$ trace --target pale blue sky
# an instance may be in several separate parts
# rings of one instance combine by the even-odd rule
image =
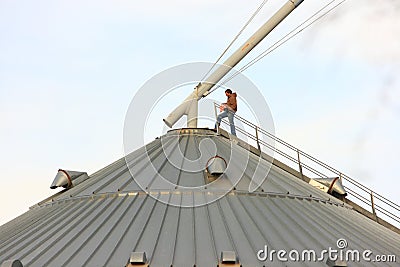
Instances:
[[[59,168],[86,171],[90,174],[123,156],[122,135],[125,113],[136,90],[153,75],[175,65],[195,61],[214,61],[224,49],[262,1],[186,1],[182,0],[166,1],[58,1],[42,0],[30,1],[0,0],[0,201],[0,224],[8,221],[55,192],[48,188]],[[265,96],[274,117],[276,135],[349,175],[398,203],[400,202],[397,170],[400,146],[399,136],[400,100],[400,42],[399,3],[390,0],[372,1],[348,0],[333,13],[278,49],[245,72]],[[257,55],[277,39],[329,1],[307,0],[256,49],[245,62]],[[284,1],[270,0],[238,42],[236,48],[265,21]],[[224,92],[214,92],[213,97],[224,101]],[[178,105],[190,91],[181,93],[183,98],[175,101]]]

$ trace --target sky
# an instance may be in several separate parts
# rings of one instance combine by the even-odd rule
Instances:
[[[25,212],[30,207],[56,192],[49,187],[59,168],[93,173],[123,156],[123,129],[126,111],[135,93],[148,79],[160,72],[175,65],[192,62],[214,62],[257,8],[262,1],[234,1],[222,0],[186,1],[182,0],[160,1],[99,0],[95,1],[0,0],[0,202],[0,225]],[[276,136],[325,162],[395,202],[400,203],[398,171],[400,124],[400,22],[400,3],[396,0],[347,0],[336,9],[244,72],[263,94],[273,115]],[[240,63],[239,68],[330,1],[322,0],[306,0],[298,8]],[[232,53],[286,1],[270,0],[227,54]],[[183,88],[176,100],[176,106],[189,94],[190,90]],[[212,96],[220,101],[225,101],[223,91],[215,91]],[[161,134],[147,130],[146,134],[150,141]],[[159,121],[160,130],[165,125]]]

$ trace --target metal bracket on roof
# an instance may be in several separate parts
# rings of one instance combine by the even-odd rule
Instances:
[[[220,264],[217,266],[222,267],[239,267],[241,266],[238,261],[236,254],[234,251],[222,251],[221,254]]]
[[[136,266],[150,266],[147,264],[147,260],[146,253],[144,252],[131,252],[130,258],[128,264],[126,265],[127,267]]]
[[[23,265],[20,260],[8,260],[4,261],[1,265],[1,267],[23,267]]]
[[[338,260],[334,261],[328,258],[326,262],[326,264],[330,267],[346,267],[348,266],[346,261]]]

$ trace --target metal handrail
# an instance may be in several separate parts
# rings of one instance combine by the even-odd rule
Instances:
[[[381,215],[383,215],[400,224],[400,216],[393,213],[400,213],[400,205],[397,204],[358,182],[354,179],[310,155],[270,133],[266,130],[235,114],[234,118],[253,129],[255,134],[253,134],[235,125],[236,130],[257,143],[257,148],[261,151],[261,147],[267,148],[299,166],[301,175],[303,175],[303,169],[308,171],[321,178],[326,178],[330,176],[318,170],[300,160],[300,156],[326,171],[336,175],[343,181],[347,182],[351,187],[344,185],[348,195],[355,199],[356,203],[363,205],[364,204],[371,208],[372,213],[376,216],[376,211],[379,211]],[[270,139],[286,148],[287,151],[283,151],[265,141],[259,137],[260,134]],[[221,105],[214,102],[215,115],[217,116],[217,110]],[[290,152],[294,152],[297,154],[297,158],[289,155]],[[222,120],[224,124],[229,126],[229,122]],[[375,203],[379,200],[379,204]]]

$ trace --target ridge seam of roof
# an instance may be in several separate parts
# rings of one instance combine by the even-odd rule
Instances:
[[[200,191],[196,192],[190,191],[181,191],[159,190],[154,191],[148,192],[140,191],[112,193],[104,193],[100,194],[66,198],[55,200],[49,202],[43,203],[35,208],[39,208],[74,201],[95,200],[99,199],[132,196],[143,195],[168,195],[166,194],[174,195],[197,194],[201,195],[206,192]],[[354,209],[350,206],[345,203],[340,203],[329,198],[325,199],[310,195],[306,196],[287,193],[267,192],[251,192],[235,190],[226,195],[233,196],[254,196],[276,198],[281,198],[303,200],[314,201],[334,205],[340,207],[344,207],[350,209]],[[219,191],[213,192],[207,191],[207,193],[221,194],[225,194],[227,192]]]

